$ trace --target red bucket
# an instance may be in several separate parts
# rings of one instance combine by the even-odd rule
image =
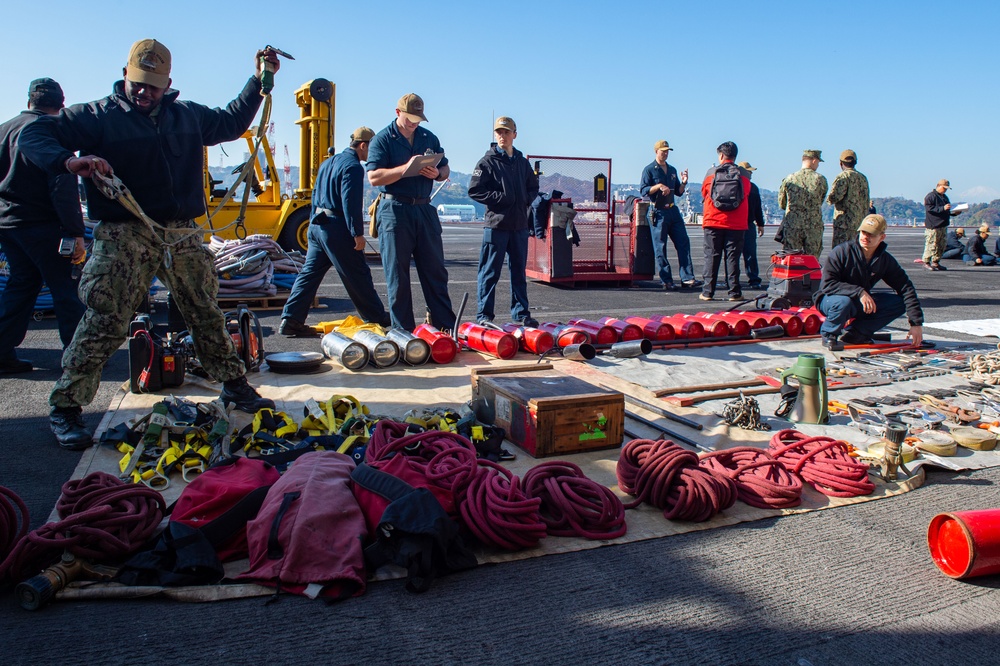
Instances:
[[[1000,573],[1000,509],[962,511],[940,514],[933,518],[928,529],[928,544],[933,559],[942,572],[953,578],[961,579]]]

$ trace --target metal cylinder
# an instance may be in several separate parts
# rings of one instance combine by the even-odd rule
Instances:
[[[390,367],[398,362],[401,354],[399,346],[394,342],[383,336],[370,330],[361,329],[354,332],[354,340],[365,346],[370,353],[371,362],[379,368]]]
[[[514,336],[518,341],[521,350],[528,353],[541,355],[551,350],[555,344],[554,339],[551,333],[545,330],[539,328],[525,327],[511,323],[502,325],[504,331]]]
[[[541,323],[539,328],[552,334],[556,345],[560,347],[564,347],[591,342],[591,335],[587,332],[580,328],[557,323]]]
[[[592,360],[596,355],[596,349],[590,343],[582,343],[580,344],[573,344],[562,348],[563,357],[569,360],[580,361],[585,361]]]
[[[363,345],[335,331],[331,331],[322,338],[321,344],[323,353],[326,357],[336,361],[349,370],[357,371],[363,368],[368,364],[370,356],[368,349]]]
[[[584,330],[590,334],[594,342],[598,344],[612,344],[619,341],[619,332],[610,326],[584,319],[570,319],[569,324]]]
[[[397,344],[402,351],[403,359],[406,363],[413,366],[417,366],[425,364],[429,360],[431,353],[431,349],[428,342],[402,329],[392,328],[387,331],[386,337],[393,342]]]
[[[633,340],[616,343],[609,348],[606,353],[617,358],[634,358],[648,354],[652,351],[652,342],[644,337],[643,339]]]

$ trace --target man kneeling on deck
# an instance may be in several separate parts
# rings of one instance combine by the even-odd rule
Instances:
[[[834,247],[827,257],[823,268],[822,281],[817,296],[818,308],[827,317],[820,330],[823,337],[823,346],[832,351],[842,350],[845,344],[865,344],[871,342],[872,335],[905,312],[910,326],[907,336],[915,347],[922,343],[923,313],[913,284],[895,259],[885,248],[886,222],[883,216],[875,214],[866,216],[860,226],[857,238]],[[883,280],[896,293],[872,292],[872,286]],[[853,318],[852,325],[845,329],[846,322]]]

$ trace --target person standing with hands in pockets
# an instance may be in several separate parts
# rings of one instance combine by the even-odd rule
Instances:
[[[684,194],[688,179],[687,169],[678,174],[677,169],[666,162],[671,149],[667,141],[661,140],[654,143],[655,160],[645,167],[641,177],[640,190],[642,196],[649,198],[653,204],[651,231],[657,270],[664,289],[672,291],[679,288],[673,279],[671,266],[667,257],[667,238],[673,242],[678,258],[681,286],[688,288],[700,287],[703,283],[695,279],[689,239],[682,217],[674,201]]]

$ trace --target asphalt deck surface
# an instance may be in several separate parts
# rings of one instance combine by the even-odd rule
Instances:
[[[401,581],[373,582],[364,596],[331,605],[287,595],[268,605],[260,598],[205,604],[188,604],[159,600],[54,603],[36,613],[22,610],[11,593],[0,596],[0,632],[4,664],[328,663],[333,664],[760,664],[819,665],[1000,663],[1000,576],[956,582],[940,573],[927,553],[926,532],[930,519],[939,512],[1000,507],[1000,468],[962,473],[929,470],[924,487],[892,499],[641,542],[484,567],[438,580],[426,594],[409,594]],[[18,353],[37,367],[31,374],[0,377],[0,483],[18,493],[30,508],[32,528],[43,524],[81,455],[59,449],[47,426],[47,395],[59,374],[60,350],[54,318],[34,323]],[[930,272],[911,262],[923,249],[922,229],[890,229],[889,246],[916,284],[925,312],[927,333],[995,344],[996,338],[974,338],[932,329],[933,322],[1000,317],[1000,268],[972,268],[951,260],[948,272]],[[700,303],[696,291],[662,292],[654,281],[630,287],[561,288],[531,282],[528,289],[533,313],[540,321],[728,308],[728,302]],[[481,229],[469,225],[445,227],[445,249],[455,307],[466,290],[474,301]],[[95,428],[128,372],[124,345],[107,364],[99,393],[85,413],[88,425]],[[335,272],[329,272],[309,322],[336,319],[352,310]],[[315,349],[315,342],[278,337],[279,310],[260,312],[268,352]],[[505,273],[498,288],[498,322],[510,297]],[[691,228],[696,270],[701,271],[701,233]],[[770,227],[758,250],[762,260],[775,248]],[[372,264],[377,289],[384,294],[382,266]],[[414,274],[414,301],[419,321],[423,304]]]

